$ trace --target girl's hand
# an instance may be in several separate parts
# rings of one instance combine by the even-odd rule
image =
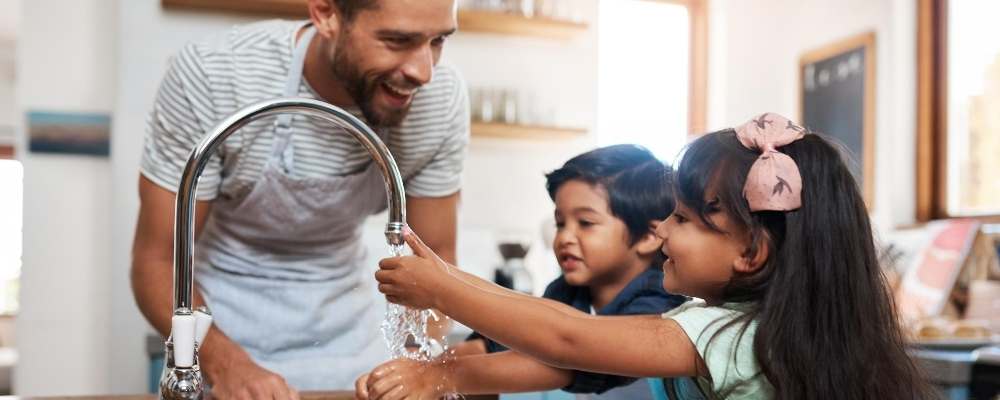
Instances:
[[[355,400],[369,400],[368,385],[368,381],[371,373],[366,373],[356,379],[355,386]]]
[[[415,256],[394,257],[381,260],[379,264],[380,270],[375,273],[379,291],[386,295],[388,301],[418,309],[436,308],[436,294],[443,284],[453,277],[449,276],[448,268],[455,268],[442,260],[431,250],[411,231],[407,229],[403,234],[406,242],[414,252]]]
[[[446,380],[446,373],[443,362],[421,362],[403,358],[391,361],[376,367],[369,375],[367,385],[368,400],[396,400],[400,399],[431,400],[436,400],[454,391],[448,390],[450,386]]]

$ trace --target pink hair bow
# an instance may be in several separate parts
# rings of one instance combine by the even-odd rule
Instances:
[[[794,159],[776,150],[803,137],[805,130],[784,117],[771,113],[766,113],[734,129],[743,146],[762,153],[751,167],[743,191],[752,211],[788,211],[798,209],[801,205],[801,191],[802,185],[800,173]]]

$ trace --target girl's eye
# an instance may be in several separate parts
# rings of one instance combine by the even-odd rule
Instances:
[[[580,224],[581,226],[586,227],[594,225],[594,223],[590,221],[582,220],[581,219]]]
[[[681,215],[677,214],[675,214],[671,217],[673,217],[678,224],[679,224],[683,223],[687,221],[687,219]]]

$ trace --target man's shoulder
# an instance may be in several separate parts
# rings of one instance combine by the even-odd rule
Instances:
[[[442,106],[452,106],[458,99],[464,90],[466,90],[464,80],[458,70],[452,66],[441,63],[435,66],[434,69],[433,79],[420,89],[415,96],[413,108],[417,109],[426,108],[436,108]]]
[[[435,66],[433,79],[428,83],[419,89],[413,100],[409,113],[400,126],[394,129],[412,139],[451,137],[458,135],[467,135],[467,131],[460,129],[454,129],[456,121],[463,118],[467,118],[468,106],[466,89],[463,79],[456,68],[440,64]]]
[[[189,43],[187,47],[196,51],[197,55],[204,58],[230,57],[234,55],[257,55],[261,57],[273,57],[282,54],[274,50],[282,50],[290,47],[291,34],[298,27],[302,25],[303,21],[280,20],[276,19],[256,22],[234,26]]]
[[[434,67],[434,77],[431,82],[429,82],[428,86],[435,87],[443,87],[456,88],[460,85],[464,85],[462,77],[457,68],[449,64],[444,63],[440,63]]]

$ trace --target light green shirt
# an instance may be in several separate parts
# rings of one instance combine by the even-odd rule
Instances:
[[[742,315],[745,305],[738,303],[726,303],[719,306],[709,306],[701,300],[692,300],[662,315],[677,322],[689,337],[704,361],[710,373],[710,377],[698,377],[698,385],[712,398],[739,399],[762,399],[773,398],[773,388],[760,371],[753,352],[753,345],[757,324],[756,319],[743,331],[745,322],[741,321],[720,331],[726,324]]]

